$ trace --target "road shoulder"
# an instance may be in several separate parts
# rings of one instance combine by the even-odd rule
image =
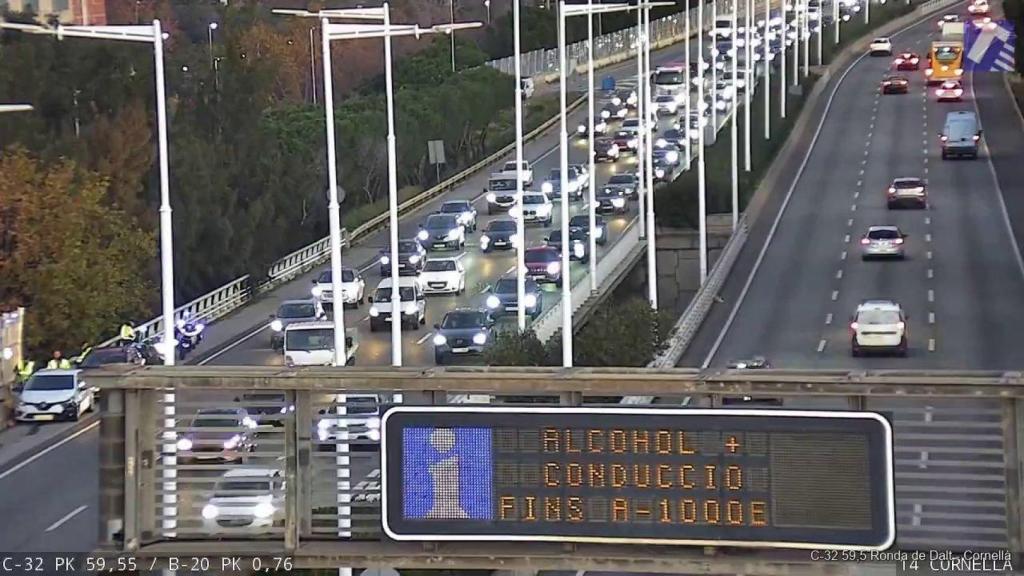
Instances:
[[[984,132],[983,136],[1006,208],[1008,219],[1019,250],[1024,251],[1024,179],[1020,166],[1024,158],[1024,121],[1002,73],[979,73],[974,76],[976,98]]]

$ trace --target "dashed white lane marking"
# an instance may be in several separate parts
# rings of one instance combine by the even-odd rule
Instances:
[[[928,351],[930,352],[934,352],[936,348],[936,342],[934,338],[928,340]]]
[[[856,211],[858,205],[854,204],[852,205],[851,206],[851,212]]]
[[[857,183],[857,187],[859,188],[862,187],[863,183],[863,181],[859,179]]]
[[[850,241],[850,235],[848,234],[844,236],[844,243],[849,243]]]
[[[933,258],[933,254],[932,251],[927,251],[926,254],[927,259],[931,260]]]
[[[870,151],[866,149],[864,152],[864,156],[868,156],[869,152]]]
[[[921,469],[927,468],[927,463],[929,459],[929,451],[921,451],[920,461],[918,465]],[[926,410],[924,416],[924,422],[929,423],[933,421],[932,414],[932,406],[926,406]],[[921,512],[915,509],[915,514],[919,514]],[[919,519],[918,522],[919,525]]]
[[[825,339],[821,339],[818,344],[817,348],[817,352],[821,353],[822,352],[823,352],[827,344],[827,342]]]
[[[837,279],[842,279],[843,275],[843,271],[842,269],[838,269],[835,275],[836,280]]]
[[[837,300],[839,295],[839,291],[837,290],[833,290],[831,295],[831,299],[832,301],[836,301]]]
[[[930,324],[934,324],[935,322],[935,313],[933,312],[929,312],[928,315],[928,323]]]
[[[930,217],[925,216],[924,222],[926,225],[930,225],[931,224],[931,220]]]
[[[75,516],[83,511],[89,507],[86,505],[81,505],[70,512],[55,522],[45,529],[45,532],[51,532],[55,530]]]
[[[433,332],[428,332],[416,342],[417,345],[421,345],[426,341],[433,336]]]
[[[859,173],[859,176],[863,176],[865,174],[865,170],[863,169],[861,169]]]
[[[933,289],[929,289],[927,295],[928,302],[934,302],[934,291]]]
[[[833,318],[833,314],[829,312],[826,316],[825,323],[827,325],[831,325]]]
[[[859,191],[855,191],[853,196],[855,200],[856,199],[859,198],[860,193]]]
[[[868,139],[869,139],[868,145],[870,145],[870,140],[872,136],[873,132],[869,131],[868,135]]]
[[[360,323],[366,322],[370,320],[370,316],[368,315],[366,316],[360,320]]]
[[[934,272],[932,268],[929,268],[927,271],[927,277],[928,279],[932,279],[934,275]]]
[[[851,219],[848,219],[847,224],[848,227],[852,227],[854,221],[851,217]]]
[[[848,253],[847,255],[847,251],[843,250],[841,253],[840,259],[844,261],[846,260]]]
[[[925,236],[925,241],[927,242],[931,242],[932,240],[931,234],[930,233],[926,233]]]

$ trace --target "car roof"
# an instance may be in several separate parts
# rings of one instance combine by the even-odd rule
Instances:
[[[875,231],[889,230],[894,231],[899,231],[899,227],[892,225],[880,225],[876,226],[869,226],[868,231],[869,233]]]
[[[893,183],[904,182],[919,182],[923,180],[919,177],[899,177],[893,179]]]
[[[32,375],[50,375],[59,376],[76,375],[82,371],[81,369],[76,369],[42,369],[37,371]]]
[[[858,312],[866,310],[885,310],[900,311],[901,309],[900,305],[890,300],[866,300],[857,307]]]
[[[536,247],[527,248],[524,252],[554,252],[557,250],[548,246],[534,246]]]
[[[280,301],[279,307],[286,305],[297,305],[310,304],[315,305],[316,301],[312,299],[291,299],[287,300]]]
[[[429,258],[428,257],[427,262],[439,262],[450,261],[457,262],[461,259],[459,257],[447,256],[441,256],[433,257],[433,256]]]
[[[277,469],[263,468],[243,468],[241,469],[234,469],[226,471],[222,476],[222,478],[238,478],[242,477],[259,478],[269,478],[282,476],[281,471]]]
[[[398,287],[419,287],[419,282],[417,278],[413,276],[400,276],[398,279]],[[378,289],[391,287],[392,283],[392,278],[389,276],[383,278],[377,286]]]

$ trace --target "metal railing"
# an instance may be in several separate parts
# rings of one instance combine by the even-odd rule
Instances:
[[[380,531],[379,417],[382,404],[444,404],[457,394],[504,404],[533,403],[603,406],[626,394],[651,395],[668,403],[685,394],[693,407],[719,407],[727,397],[773,398],[787,409],[852,409],[879,412],[893,423],[898,550],[1006,550],[1021,555],[1021,461],[1018,445],[1024,431],[1024,380],[1020,373],[921,372],[763,371],[758,372],[630,369],[459,368],[369,370],[320,368],[316,369],[160,367],[92,374],[89,381],[102,387],[101,448],[102,522],[111,529],[102,537],[107,547],[141,556],[174,554],[265,555],[278,551],[306,558],[308,566],[325,566],[341,557],[402,567],[427,566],[443,557],[446,567],[508,567],[527,564],[542,556],[554,567],[568,568],[576,549],[540,543],[525,545],[516,554],[487,543],[466,542],[419,547],[390,541]],[[265,522],[225,504],[225,498],[249,495],[249,490],[274,504]],[[640,571],[655,570],[666,554],[678,568],[693,550],[665,546],[632,567]],[[609,569],[624,557],[621,548],[592,547],[586,551]],[[255,473],[280,479],[260,486],[232,484]],[[232,409],[259,422],[249,427],[241,415],[230,422],[209,409]],[[729,552],[754,567],[758,552]],[[167,460],[169,436],[179,440],[175,461]],[[808,563],[807,553],[793,554],[779,558]],[[239,438],[227,449],[218,435]],[[743,573],[769,574],[760,567]]]

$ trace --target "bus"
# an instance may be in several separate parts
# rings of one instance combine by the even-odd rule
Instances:
[[[929,66],[925,70],[925,76],[929,85],[951,80],[960,80],[963,75],[963,43],[959,41],[934,41],[932,45],[928,57]]]
[[[680,64],[678,65],[670,65],[657,67],[652,75],[652,82],[654,86],[654,96],[670,95],[675,97],[678,104],[685,100],[686,90],[686,71],[684,65]]]

